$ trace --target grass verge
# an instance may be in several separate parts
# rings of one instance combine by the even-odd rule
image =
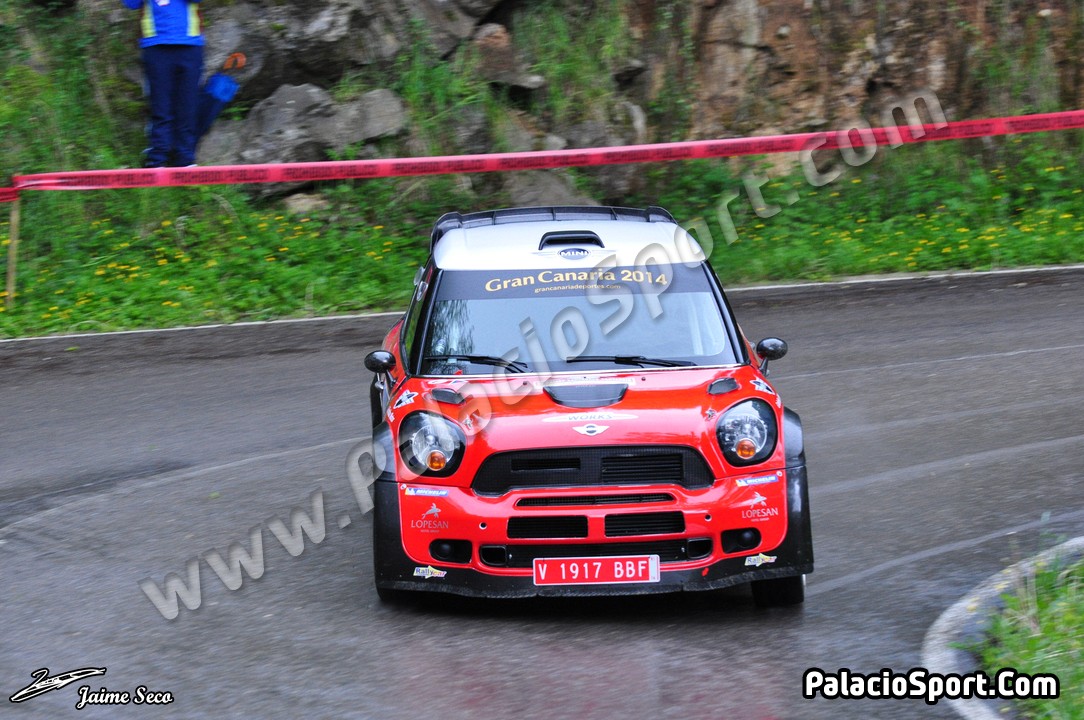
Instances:
[[[1052,673],[1060,678],[1061,697],[1057,699],[1022,701],[1016,707],[1023,717],[1052,720],[1084,720],[1084,561],[1071,566],[1055,565],[1039,568],[1034,575],[1027,578],[1017,592],[1005,598],[1006,608],[992,623],[988,633],[988,642],[979,652],[985,671],[992,676],[1000,669],[1010,667],[1027,674]]]

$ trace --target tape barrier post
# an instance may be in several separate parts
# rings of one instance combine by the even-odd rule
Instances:
[[[13,181],[17,190],[93,190],[169,186],[325,181],[459,173],[497,172],[615,164],[655,162],[837,149],[854,149],[868,142],[894,147],[900,144],[1084,128],[1084,109],[1053,113],[929,124],[832,131],[786,135],[580,149],[431,157],[299,163],[63,172],[16,176]],[[858,133],[864,140],[852,145],[851,133]]]
[[[19,239],[19,231],[21,215],[21,206],[20,199],[16,196],[11,205],[9,229],[9,241],[7,258],[5,307],[9,312],[14,306],[16,287],[16,273]]]

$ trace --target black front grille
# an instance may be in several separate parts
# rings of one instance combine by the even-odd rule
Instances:
[[[509,538],[583,538],[588,536],[588,520],[586,516],[531,516],[529,517],[513,517],[508,520],[507,534]]]
[[[582,544],[538,544],[501,546],[506,548],[506,567],[517,568],[531,568],[535,558],[590,557],[647,555],[658,555],[662,563],[682,562],[690,559],[689,543],[695,544],[693,557],[703,557],[703,547],[706,542],[709,555],[712,542],[708,537],[694,539],[677,539],[642,542],[625,542]]]
[[[604,482],[617,484],[637,482],[637,479],[647,476],[651,477],[668,478],[663,482],[679,482],[683,475],[684,465],[684,456],[678,452],[643,456],[628,454],[606,456],[602,458],[601,469]]]
[[[631,504],[640,504],[670,502],[676,500],[671,493],[640,493],[634,494],[600,495],[548,496],[538,496],[521,498],[516,501],[516,507],[568,507]]]
[[[685,531],[684,515],[680,512],[661,512],[657,513],[643,513],[606,515],[605,520],[605,535],[611,537],[681,533]]]
[[[473,491],[482,495],[502,495],[511,490],[524,488],[612,486],[646,484],[674,484],[690,489],[710,487],[714,478],[704,458],[691,447],[660,445],[622,445],[542,449],[497,453],[487,458],[480,467],[472,484]]]

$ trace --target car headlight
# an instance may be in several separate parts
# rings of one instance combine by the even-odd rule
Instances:
[[[399,449],[402,459],[411,470],[419,475],[434,476],[446,476],[455,472],[462,458],[466,443],[465,436],[458,426],[438,415],[425,412],[415,412],[404,419],[399,429]]]
[[[778,429],[774,412],[768,403],[758,399],[751,399],[733,406],[721,416],[716,429],[717,439],[727,461],[733,465],[740,466],[750,465],[761,462],[770,457],[775,448],[778,436]]]

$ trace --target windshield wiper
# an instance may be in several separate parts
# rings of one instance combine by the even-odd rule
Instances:
[[[511,360],[495,356],[467,354],[446,354],[444,355],[430,355],[423,357],[423,362],[436,361],[449,361],[462,360],[477,364],[489,365],[503,367],[510,369],[516,372],[525,372],[527,369],[527,364],[521,361]]]
[[[650,358],[640,355],[582,355],[573,357],[568,357],[565,361],[569,363],[580,362],[612,362],[618,364],[636,365],[640,366],[651,365],[668,367],[687,366],[694,366],[695,362],[684,360],[674,360],[658,358]]]

